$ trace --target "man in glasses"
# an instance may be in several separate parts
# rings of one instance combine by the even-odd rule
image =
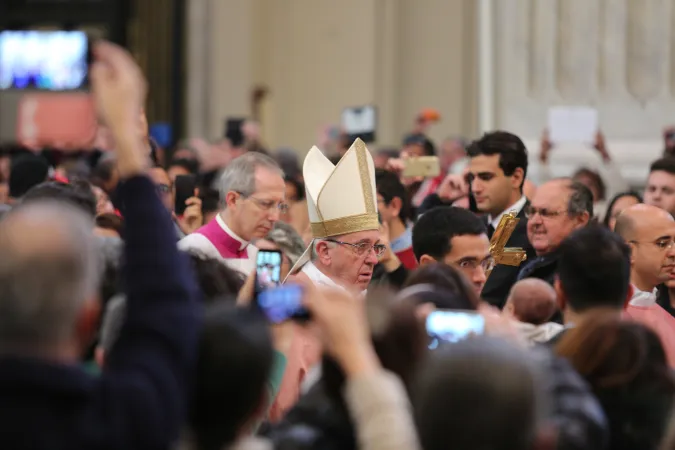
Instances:
[[[421,266],[435,262],[439,262],[454,265],[460,269],[472,284],[477,294],[481,294],[487,279],[486,274],[494,265],[494,261],[490,253],[486,227],[479,217],[467,210],[462,208],[445,206],[435,208],[421,216],[413,228],[413,251]]]
[[[270,157],[258,152],[249,152],[233,160],[223,172],[219,181],[221,201],[225,208],[211,221],[179,242],[179,247],[184,250],[197,250],[208,256],[222,259],[232,268],[248,275],[254,270],[257,249],[249,242],[265,237],[287,207],[285,200],[285,184],[282,171],[276,162]]]
[[[567,178],[562,178],[549,181],[540,186],[531,200],[531,204],[525,208],[525,214],[528,220],[527,225],[527,233],[529,241],[536,253],[536,258],[529,260],[522,266],[518,275],[518,279],[531,278],[540,278],[553,286],[557,268],[558,248],[562,241],[574,231],[587,225],[593,214],[593,197],[591,191],[584,185]]]
[[[528,155],[525,145],[518,136],[504,131],[495,131],[484,135],[470,144],[467,150],[469,161],[467,179],[478,211],[484,214],[483,220],[487,228],[487,236],[491,239],[503,215],[510,212],[515,212],[519,221],[507,243],[507,247],[523,248],[527,253],[528,261],[536,257],[527,237],[527,219],[524,213],[529,203],[523,191],[528,165]],[[490,303],[500,308],[504,306],[510,290],[517,279],[519,268],[514,266],[498,265],[492,272],[482,292],[482,297]]]
[[[307,204],[313,239],[309,247],[290,272],[317,285],[339,288],[358,293],[364,292],[371,280],[374,268],[386,248],[380,240],[374,165],[371,155],[362,140],[357,139],[335,167],[316,146],[310,150],[302,167],[307,193]]]
[[[633,294],[626,310],[627,315],[632,319],[651,327],[660,337],[667,354],[671,367],[675,367],[675,319],[657,303],[657,286],[675,277],[675,221],[667,211],[651,205],[639,204],[625,209],[617,219],[615,230],[631,247],[631,282],[633,286]]]

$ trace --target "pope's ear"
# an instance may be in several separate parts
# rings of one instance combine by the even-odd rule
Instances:
[[[422,266],[435,263],[436,262],[437,262],[434,258],[426,254],[425,254],[421,256],[419,260],[419,265]]]

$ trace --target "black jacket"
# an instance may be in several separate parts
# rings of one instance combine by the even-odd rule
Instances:
[[[557,271],[557,264],[559,255],[557,251],[555,251],[540,257],[534,257],[533,259],[522,264],[518,274],[518,280],[526,278],[538,278],[552,285],[554,284],[555,278]]]
[[[537,256],[527,237],[527,219],[525,216],[525,210],[529,204],[527,201],[516,217],[520,219],[508,241],[506,246],[525,249],[527,256],[527,260],[518,267],[503,265],[498,265],[494,268],[482,290],[481,297],[489,303],[501,309],[506,302],[510,289],[517,280],[518,275],[521,268]],[[483,218],[488,229],[488,237],[492,239],[492,231],[487,222],[487,218]]]

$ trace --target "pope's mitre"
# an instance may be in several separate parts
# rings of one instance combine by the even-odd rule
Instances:
[[[338,236],[362,231],[379,230],[375,176],[375,166],[371,155],[364,142],[357,138],[337,164],[333,165],[316,146],[312,147],[304,160],[303,169],[309,219],[313,238],[318,239]],[[309,260],[310,252],[309,247],[291,271],[293,274]]]
[[[303,167],[303,175],[305,183],[309,218],[313,237],[318,238],[332,237],[355,232],[379,229],[374,164],[370,153],[362,140],[357,138],[335,167],[317,147],[313,147],[306,156]]]

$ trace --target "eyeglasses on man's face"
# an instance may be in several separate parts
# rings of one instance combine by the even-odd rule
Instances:
[[[552,210],[545,208],[538,208],[529,206],[524,210],[526,218],[531,219],[537,214],[541,217],[545,219],[549,219],[557,217],[568,213],[566,210]]]
[[[351,243],[336,240],[328,239],[325,241],[345,246],[351,247],[355,253],[359,256],[363,256],[370,252],[371,248],[375,253],[378,258],[382,256],[386,250],[386,245],[380,244],[375,244],[373,245],[367,242]]]
[[[675,245],[675,239],[671,238],[663,238],[653,241],[640,241],[632,240],[628,242],[635,244],[650,244],[654,246],[661,251],[671,250]]]
[[[272,200],[268,200],[260,199],[256,197],[252,196],[248,196],[240,192],[236,192],[243,197],[242,198],[251,200],[261,209],[264,211],[269,211],[273,209],[277,208],[282,215],[288,212],[288,204],[284,202],[277,202]]]
[[[486,258],[481,261],[474,259],[460,260],[455,264],[464,270],[469,270],[473,271],[480,267],[486,272],[492,270],[496,264],[494,258],[491,256]]]

